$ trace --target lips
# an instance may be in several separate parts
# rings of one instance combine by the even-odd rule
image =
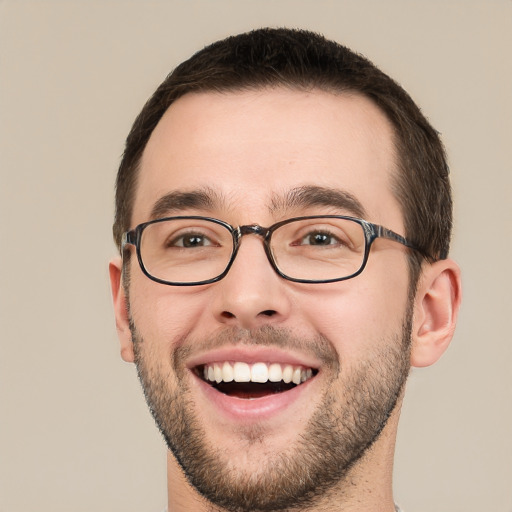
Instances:
[[[208,386],[215,395],[240,400],[251,401],[285,395],[290,391],[300,387],[314,379],[318,372],[318,363],[298,356],[293,356],[282,351],[260,347],[250,350],[237,347],[231,350],[222,350],[207,354],[188,364],[193,373],[200,381]]]
[[[254,399],[288,391],[312,378],[316,374],[316,370],[300,366],[287,364],[258,362],[253,364],[239,361],[235,362],[223,361],[204,365],[196,369],[196,374],[202,376],[203,380],[222,393],[229,396],[245,399]]]

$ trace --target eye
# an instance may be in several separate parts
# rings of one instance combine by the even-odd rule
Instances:
[[[187,248],[204,247],[211,246],[215,245],[212,240],[205,235],[201,233],[185,233],[168,241],[167,244],[168,247],[180,247]]]
[[[304,245],[319,246],[338,245],[342,243],[341,240],[332,234],[326,231],[315,231],[309,233],[305,236],[300,239],[295,245]]]

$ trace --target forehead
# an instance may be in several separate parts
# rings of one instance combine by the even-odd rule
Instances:
[[[396,166],[392,129],[386,117],[371,101],[357,94],[335,94],[318,90],[302,91],[278,88],[239,92],[187,94],[171,105],[155,129],[143,153],[134,207],[134,224],[147,220],[154,205],[161,197],[174,191],[210,190],[223,199],[226,210],[242,210],[245,216],[261,214],[278,197],[284,197],[292,189],[314,186],[345,191],[358,199],[375,222],[382,221],[382,214],[386,211],[400,223],[399,208],[391,192],[391,180]],[[264,222],[258,218],[245,219],[239,221]]]

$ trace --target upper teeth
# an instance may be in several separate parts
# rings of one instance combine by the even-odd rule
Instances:
[[[278,363],[273,363],[269,364],[261,362],[250,365],[244,362],[236,362],[232,363],[227,361],[222,363],[214,363],[204,365],[204,379],[213,382],[253,382],[257,383],[276,382],[281,382],[299,384],[309,379],[313,376],[313,372],[311,368],[305,368],[301,366],[293,366],[288,364],[282,365]]]

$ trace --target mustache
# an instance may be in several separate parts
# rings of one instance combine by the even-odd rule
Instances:
[[[328,366],[335,370],[339,371],[340,364],[338,354],[331,342],[324,336],[320,334],[310,337],[297,336],[289,329],[267,325],[254,329],[244,329],[236,327],[228,327],[212,336],[197,340],[189,336],[182,337],[176,345],[174,352],[173,362],[176,371],[183,367],[184,361],[195,353],[220,348],[227,345],[248,347],[255,346],[273,347],[289,351],[296,351],[312,355],[320,361],[323,365]]]

